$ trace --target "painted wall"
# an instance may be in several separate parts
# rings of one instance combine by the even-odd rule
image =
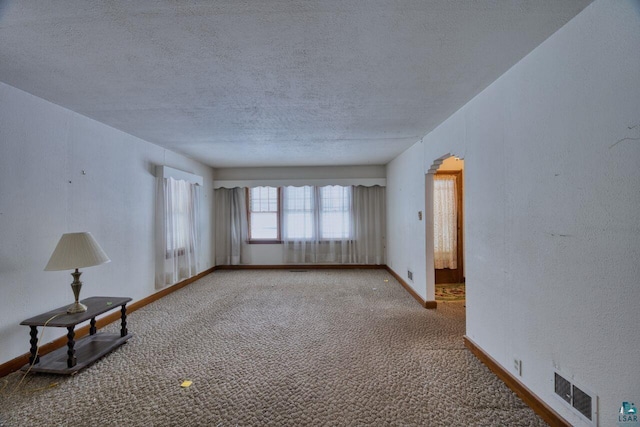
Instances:
[[[623,401],[640,401],[640,372],[638,368],[640,307],[640,109],[640,2],[633,0],[597,0],[585,10],[425,138],[425,170],[447,152],[465,158],[465,204],[467,303],[467,335],[511,373],[514,358],[522,359],[522,382],[570,422],[582,426],[580,418],[568,410],[553,393],[553,368],[599,396],[600,426],[617,425],[617,411]],[[403,156],[390,174],[389,181],[418,179],[411,163]],[[390,226],[404,230],[398,239],[408,242],[412,232],[402,222],[407,220],[399,212],[389,218]],[[401,255],[421,250],[417,241],[405,250],[389,248],[395,263],[401,262]],[[414,210],[413,203],[395,193],[398,212]],[[413,168],[402,173],[401,164]]]
[[[73,231],[90,231],[111,259],[112,263],[83,269],[81,298],[98,295],[128,296],[138,300],[155,292],[154,277],[155,165],[162,164],[204,176],[201,270],[212,267],[213,254],[212,199],[213,169],[4,84],[0,83],[0,312],[0,364],[29,351],[28,327],[18,325],[24,319],[69,303],[73,301],[70,272],[47,272],[43,270],[61,235]],[[48,328],[45,343],[63,334],[60,328]]]
[[[423,160],[424,156],[424,143],[419,141],[387,165],[387,265],[397,274],[424,300],[433,300],[433,288],[429,298],[427,298],[427,274],[434,275],[432,267],[429,273],[426,268],[425,255],[425,220],[419,220],[418,211],[425,212],[425,180]],[[413,280],[408,279],[407,271],[413,271]]]

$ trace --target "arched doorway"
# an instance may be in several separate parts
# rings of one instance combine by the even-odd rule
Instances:
[[[427,271],[434,273],[427,275],[427,289],[428,295],[433,295],[435,302],[464,301],[466,296],[465,282],[464,251],[464,161],[455,155],[447,154],[434,162],[428,172],[426,198],[428,222],[426,226]]]

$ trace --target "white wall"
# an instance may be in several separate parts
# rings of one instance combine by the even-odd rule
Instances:
[[[585,10],[425,138],[425,169],[444,154],[455,153],[465,159],[465,203],[467,303],[467,335],[506,369],[513,372],[513,357],[522,359],[524,384],[574,425],[582,424],[553,394],[553,367],[600,396],[600,426],[617,425],[617,411],[623,401],[640,401],[640,373],[638,362],[640,350],[640,285],[640,33],[640,3],[636,0],[597,0]],[[389,247],[395,263],[422,249],[418,241],[407,245],[412,232],[403,222],[416,203],[398,195],[398,185],[389,185],[389,199],[398,203],[396,215],[389,215],[389,227],[406,230],[398,238],[408,248]],[[417,179],[414,165],[403,155],[389,173],[389,181]]]
[[[201,259],[202,271],[212,266],[213,255],[212,198],[213,169],[4,84],[0,83],[0,309],[0,364],[29,351],[29,328],[18,325],[24,319],[69,303],[73,301],[70,272],[47,272],[43,270],[61,235],[73,231],[90,231],[113,261],[109,264],[83,269],[81,298],[98,295],[130,296],[135,301],[154,293],[154,237],[155,165],[164,164],[203,176],[203,253]],[[59,328],[49,328],[45,338],[47,342],[63,333]]]
[[[427,274],[425,256],[425,220],[420,221],[417,212],[425,210],[425,178],[423,162],[424,156],[424,143],[419,141],[387,165],[387,265],[397,274],[424,300],[433,300],[433,288],[428,299],[427,286]],[[407,274],[408,269],[413,272],[413,280],[408,279]],[[433,275],[433,267],[430,274]]]
[[[283,259],[283,244],[251,244],[246,246],[249,253],[249,265],[280,265],[284,264]]]

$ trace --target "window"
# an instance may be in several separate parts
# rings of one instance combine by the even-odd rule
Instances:
[[[248,190],[248,201],[249,241],[277,241],[280,239],[279,226],[279,189],[274,187],[255,187]]]
[[[169,179],[167,185],[166,210],[165,214],[167,231],[166,232],[166,257],[183,256],[187,253],[193,253],[194,249],[194,241],[192,236],[198,225],[194,219],[195,199],[195,193],[194,186],[187,181]]]
[[[335,239],[340,240],[352,238],[350,213],[351,211],[351,187],[345,187],[344,186],[329,186],[320,188],[319,196],[320,198],[320,238],[324,240],[330,240]]]
[[[287,239],[291,239],[308,240],[314,238],[314,220],[313,187],[309,186],[303,187],[287,187],[283,198],[284,208],[286,215],[284,216],[286,233]]]
[[[239,212],[231,212],[228,220],[231,235],[242,239],[241,243],[279,243],[283,245],[283,259],[285,263],[351,263],[384,264],[385,191],[384,187],[343,186],[336,185],[323,187],[313,186],[296,187],[292,186],[247,188],[244,192],[243,209]],[[242,253],[241,245],[236,254],[227,256],[237,264]],[[220,246],[227,246],[226,239]],[[224,222],[227,217],[220,215]],[[224,236],[221,232],[215,236]]]
[[[351,209],[351,187],[345,187],[337,186],[315,187],[310,186],[300,187],[286,187],[283,196],[284,207],[283,212],[283,234],[285,240],[344,240],[352,238]]]
[[[193,276],[199,271],[199,244],[200,228],[199,211],[201,190],[198,184],[170,177],[159,177],[157,214],[159,219],[157,226],[157,240],[156,287],[163,287]]]

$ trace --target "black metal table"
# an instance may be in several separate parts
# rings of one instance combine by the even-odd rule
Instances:
[[[133,335],[128,333],[126,318],[126,304],[132,300],[126,297],[90,297],[79,302],[87,306],[87,311],[80,313],[70,314],[66,313],[68,306],[58,308],[23,321],[21,325],[30,326],[30,363],[20,368],[25,371],[61,374],[72,374],[87,366],[126,342]],[[43,356],[37,355],[38,335],[38,326],[55,327],[67,327],[67,345]],[[96,316],[118,308],[120,306],[121,316],[121,329],[119,334],[105,333],[97,333],[96,324]],[[76,325],[90,319],[90,326],[89,335],[77,341],[74,340]]]

